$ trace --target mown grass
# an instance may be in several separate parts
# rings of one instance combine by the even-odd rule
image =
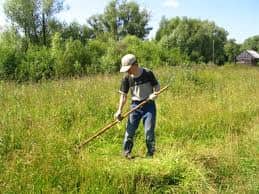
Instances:
[[[193,68],[172,68],[166,67],[154,70],[162,86],[170,83],[170,88],[157,99],[158,116],[156,132],[157,138],[157,152],[153,159],[144,158],[146,150],[142,125],[138,130],[135,141],[134,151],[135,159],[131,161],[125,160],[121,155],[121,146],[124,133],[125,120],[94,141],[87,145],[79,154],[74,152],[75,146],[110,122],[117,107],[119,98],[118,91],[121,75],[101,75],[70,80],[52,81],[47,81],[37,84],[20,84],[0,82],[0,193],[7,193],[259,193],[259,187],[259,87],[259,69],[255,67],[226,66],[222,67],[206,67],[201,66]]]

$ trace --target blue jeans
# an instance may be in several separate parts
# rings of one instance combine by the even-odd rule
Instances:
[[[154,101],[149,101],[143,106],[129,115],[127,124],[126,129],[125,138],[124,136],[123,146],[124,154],[128,154],[132,151],[135,132],[139,125],[141,119],[143,119],[143,123],[145,131],[146,142],[147,150],[147,154],[152,156],[155,150],[155,134],[154,132],[156,120],[156,107]],[[132,109],[142,102],[134,101],[133,101],[131,105],[131,109]]]

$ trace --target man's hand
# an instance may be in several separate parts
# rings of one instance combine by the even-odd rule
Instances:
[[[116,110],[118,111],[114,114],[114,118],[118,120],[119,121],[121,121],[123,119],[121,115],[122,111],[121,113],[121,110]]]
[[[158,96],[156,92],[155,92],[151,94],[150,94],[148,98],[150,100],[155,100],[157,97]]]

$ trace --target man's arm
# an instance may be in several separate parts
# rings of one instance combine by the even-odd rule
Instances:
[[[154,72],[150,71],[151,80],[151,84],[153,88],[153,93],[149,95],[149,100],[155,100],[157,97],[157,93],[158,93],[160,89],[160,85],[153,73]]]
[[[118,110],[121,112],[122,112],[123,108],[126,103],[127,99],[127,95],[125,94],[121,94],[120,97]]]
[[[153,88],[153,92],[158,92],[160,89],[160,85],[152,71],[147,72],[149,73],[150,78],[150,82]]]
[[[114,116],[116,119],[121,120],[121,116],[123,108],[126,103],[127,99],[127,94],[125,94],[121,93],[119,103],[118,109]]]

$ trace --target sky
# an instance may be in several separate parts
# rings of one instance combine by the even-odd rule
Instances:
[[[178,16],[181,17],[186,16],[190,18],[194,18],[204,20],[214,21],[217,26],[222,27],[229,33],[228,38],[235,38],[237,43],[241,43],[248,38],[255,35],[259,35],[259,4],[258,0],[155,0],[135,0],[141,8],[146,8],[151,14],[151,18],[149,24],[153,29],[148,38],[153,38],[159,26],[160,21],[163,15],[168,19]],[[65,0],[65,9],[62,13],[58,14],[58,18],[63,21],[69,22],[76,21],[82,24],[86,24],[86,19],[95,14],[102,14],[106,5],[111,1],[109,0]],[[0,26],[4,26],[8,23],[3,12],[3,4],[4,0],[0,0]]]

